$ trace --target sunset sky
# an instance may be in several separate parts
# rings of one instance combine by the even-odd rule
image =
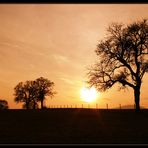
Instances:
[[[80,92],[82,87],[85,86],[85,82],[87,79],[86,73],[89,71],[86,69],[98,59],[94,51],[99,40],[103,39],[106,34],[107,27],[113,22],[117,22],[126,24],[146,18],[148,18],[148,4],[0,4],[0,98],[7,100],[10,108],[22,108],[21,104],[16,104],[14,101],[14,88],[20,81],[33,80],[42,76],[43,77],[47,78],[55,83],[55,90],[58,92],[53,99],[47,98],[46,105],[66,105],[81,106],[81,104],[87,105],[88,103],[84,102],[80,97]],[[129,88],[129,91],[118,91],[118,84],[104,93],[99,94],[96,101],[90,103],[90,107],[96,104],[103,108],[108,103],[110,108],[119,106],[119,104],[125,105],[134,104],[133,90]],[[141,105],[147,107],[148,107],[148,77],[146,74],[142,82],[141,96]]]

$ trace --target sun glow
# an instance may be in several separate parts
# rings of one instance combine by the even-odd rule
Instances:
[[[80,94],[81,92],[81,97],[83,101],[88,102],[92,102],[96,100],[97,96],[97,92],[95,88],[93,87],[89,89],[89,88],[84,87],[82,88]]]

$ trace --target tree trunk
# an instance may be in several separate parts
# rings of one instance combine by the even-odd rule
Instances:
[[[37,102],[33,101],[33,109],[36,109],[36,103]]]
[[[26,102],[26,109],[29,109],[29,102]]]
[[[135,111],[138,112],[140,111],[140,88],[138,87],[137,86],[134,90],[135,104]]]
[[[43,109],[44,108],[43,101],[42,99],[41,101],[41,109]]]

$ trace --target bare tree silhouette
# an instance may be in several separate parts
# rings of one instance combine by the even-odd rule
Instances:
[[[36,84],[37,97],[38,99],[41,103],[41,109],[45,108],[44,107],[44,104],[45,96],[50,96],[51,98],[57,93],[53,91],[54,83],[55,82],[52,82],[49,80],[45,78],[41,77],[37,79],[36,80],[35,82]]]
[[[7,109],[9,108],[8,103],[6,100],[2,99],[0,101],[0,110]]]
[[[115,84],[117,83],[121,84],[120,89],[123,89],[127,87],[131,87],[134,91],[135,104],[135,108],[137,112],[140,110],[140,92],[142,81],[142,79],[145,73],[148,72],[148,24],[146,19],[144,19],[144,20],[132,23],[133,24],[127,25],[125,28],[123,24],[113,23],[109,27],[107,31],[108,31],[108,35],[105,39],[100,41],[95,51],[98,56],[99,56],[98,61],[98,62],[89,68],[88,77],[89,78],[88,83],[90,86],[94,86],[100,91],[104,91],[110,88]]]

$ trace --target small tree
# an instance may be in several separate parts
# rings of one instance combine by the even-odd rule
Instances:
[[[37,101],[37,93],[36,95],[37,91],[36,93],[35,82],[33,81],[26,81],[25,83],[21,82],[14,88],[15,92],[15,102],[20,103],[18,102],[23,102],[24,104],[23,103],[23,108],[30,109],[34,109],[38,108]]]
[[[10,108],[8,106],[8,102],[6,100],[2,99],[1,101],[0,99],[0,110],[6,109]]]
[[[129,25],[128,24],[125,28],[122,24],[113,23],[108,29],[108,36],[103,41],[101,40],[97,46],[96,53],[99,57],[98,59],[99,59],[97,63],[89,69],[89,73],[88,74],[89,79],[88,83],[92,86],[94,85],[99,91],[104,91],[110,88],[115,84],[117,83],[121,84],[121,90],[122,88],[131,87],[134,91],[134,95],[135,101],[136,111],[140,111],[140,91],[143,77],[146,72],[148,72],[148,25],[147,20],[143,20],[143,21],[136,22]]]
[[[15,98],[14,101],[18,103],[20,102],[24,103],[23,106],[23,108],[30,109],[34,109],[38,108],[38,101],[42,102],[41,103],[41,108],[43,109],[44,107],[43,102],[44,104],[45,96],[48,96],[53,97],[55,93],[56,94],[53,90],[54,83],[49,80],[42,77],[39,78],[34,81],[27,81],[23,83],[24,82],[20,82],[14,89],[15,93],[14,94]]]
[[[50,96],[51,98],[57,93],[53,91],[54,83],[55,82],[52,82],[49,80],[45,78],[41,77],[35,80],[37,93],[38,99],[41,103],[41,109],[45,108],[44,107],[44,101],[46,96]]]

